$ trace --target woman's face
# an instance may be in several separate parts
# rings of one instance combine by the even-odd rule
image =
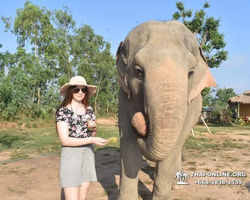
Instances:
[[[78,102],[82,102],[82,101],[84,98],[87,92],[87,87],[85,86],[75,86],[77,87],[73,88],[73,99]]]

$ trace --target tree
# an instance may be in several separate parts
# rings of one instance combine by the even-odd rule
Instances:
[[[227,60],[228,52],[224,50],[226,43],[224,40],[224,34],[219,33],[220,19],[214,19],[214,17],[207,17],[205,10],[211,6],[206,0],[203,8],[195,12],[194,16],[192,19],[193,14],[193,10],[189,9],[185,9],[184,3],[180,2],[176,2],[176,6],[178,11],[173,14],[173,18],[176,20],[180,19],[195,36],[199,45],[201,46],[206,56],[209,68],[218,68],[223,61]],[[189,22],[187,18],[192,18]]]
[[[29,61],[33,58],[32,54],[26,54],[25,50],[20,47],[15,54],[11,54],[8,52],[5,53],[4,63],[5,71],[3,75],[0,80],[0,108],[3,118],[7,120],[13,120],[17,119],[25,112],[32,112],[31,108],[33,104],[32,99],[32,95],[30,95],[30,90],[32,89],[33,77],[28,75],[27,70],[32,63]]]
[[[59,85],[61,85],[65,83],[69,79],[74,76],[74,63],[72,63],[72,60],[75,55],[75,51],[74,48],[76,41],[73,36],[75,32],[76,27],[75,26],[76,22],[73,20],[73,16],[68,13],[69,11],[68,7],[63,7],[63,10],[56,10],[53,12],[54,14],[52,18],[55,25],[54,36],[53,35],[54,41],[52,48],[53,52],[51,52],[54,57],[55,55],[54,65],[58,67],[55,70],[55,74],[58,76],[54,78],[59,78]]]
[[[221,110],[225,109],[227,105],[227,101],[231,98],[235,96],[236,96],[236,94],[232,88],[221,88],[217,87],[212,90],[203,97],[204,106],[208,106],[218,108],[220,110]]]
[[[16,11],[17,16],[12,25],[12,19],[2,16],[2,20],[4,21],[5,25],[6,31],[10,29],[12,33],[13,33],[17,36],[18,48],[19,54],[25,50],[23,48],[31,45],[32,49],[34,53],[34,57],[32,65],[33,66],[28,69],[29,73],[28,74],[34,77],[34,82],[32,83],[34,87],[32,91],[33,91],[33,99],[36,98],[37,100],[37,104],[39,104],[41,100],[41,93],[44,92],[46,83],[50,77],[51,73],[49,72],[51,71],[49,67],[45,67],[42,65],[44,56],[43,53],[46,52],[46,47],[50,44],[51,40],[51,34],[53,30],[53,27],[50,20],[51,13],[47,9],[34,5],[30,1],[26,1],[23,8]],[[23,65],[24,69],[27,65]]]
[[[35,56],[37,59],[38,55],[38,47],[44,46],[44,44],[48,43],[51,41],[49,36],[48,35],[52,29],[52,25],[50,22],[50,12],[44,8],[40,8],[40,7],[33,4],[32,5],[30,1],[26,1],[23,8],[16,11],[17,16],[14,21],[14,25],[12,30],[11,30],[17,37],[17,41],[19,45],[19,46],[23,47],[27,45],[28,44],[34,45],[34,50]],[[2,19],[6,25],[6,30],[9,30],[11,26],[12,20],[11,22],[11,17],[9,18],[2,16]]]
[[[113,84],[113,82],[117,83],[117,80],[114,78],[116,70],[115,65],[115,60],[111,54],[110,51],[111,46],[109,42],[105,42],[102,36],[95,34],[92,28],[88,25],[84,25],[76,30],[76,35],[74,38],[75,41],[72,47],[73,55],[72,63],[73,63],[78,74],[83,75],[88,83],[91,84],[97,85],[97,91],[94,97],[94,106],[96,114],[98,114],[98,110],[103,110],[108,107],[114,102],[111,98],[115,96],[118,92],[118,88]],[[103,114],[106,112],[100,112]]]
[[[0,79],[4,74],[4,64],[5,56],[3,52],[0,52]],[[2,48],[2,44],[0,44],[0,48]]]
[[[202,92],[203,102],[203,106],[208,107],[212,106],[212,101],[213,99],[212,92],[214,92],[212,89],[211,91],[209,87],[208,89],[205,88]]]
[[[217,87],[215,96],[212,100],[212,104],[214,107],[218,107],[224,109],[225,109],[227,105],[227,101],[231,98],[237,95],[232,88],[227,88],[221,89],[223,88],[218,88]]]

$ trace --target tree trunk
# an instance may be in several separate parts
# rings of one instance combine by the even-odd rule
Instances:
[[[35,40],[35,58],[37,62],[37,45]]]
[[[39,106],[40,102],[40,88],[37,88],[37,94],[38,102],[37,102]]]
[[[95,101],[94,105],[95,109],[95,114],[97,115],[98,112],[97,107],[97,103],[98,95],[100,90],[100,86],[102,81],[102,76],[99,77],[101,77],[97,85],[97,89],[95,97]]]
[[[95,110],[94,108],[95,112],[96,116],[98,114],[97,105],[97,99],[99,91],[99,88],[97,88],[96,94],[95,97],[94,106]]]
[[[108,116],[109,113],[109,102],[106,108],[106,113]]]

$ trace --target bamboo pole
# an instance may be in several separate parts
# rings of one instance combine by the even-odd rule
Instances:
[[[212,134],[207,125],[202,116],[200,116],[207,129],[211,135],[212,135]]]
[[[194,136],[194,132],[192,127],[191,131],[193,138]]]

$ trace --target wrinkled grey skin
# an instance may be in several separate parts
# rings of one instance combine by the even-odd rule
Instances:
[[[120,140],[121,166],[121,172],[120,187],[118,197],[119,200],[138,200],[138,175],[141,165],[143,155],[149,160],[157,162],[155,177],[154,187],[152,195],[152,200],[168,200],[172,199],[171,190],[172,183],[176,172],[181,169],[181,149],[191,129],[197,121],[201,112],[202,104],[201,91],[206,87],[215,86],[215,82],[209,70],[200,48],[193,34],[181,23],[177,21],[160,22],[152,21],[148,21],[134,28],[120,45],[117,51],[117,63],[119,78],[119,82],[121,86],[119,94],[119,114],[118,118],[119,122]],[[138,119],[132,120],[136,113],[143,114]],[[132,124],[131,120],[137,125]]]

